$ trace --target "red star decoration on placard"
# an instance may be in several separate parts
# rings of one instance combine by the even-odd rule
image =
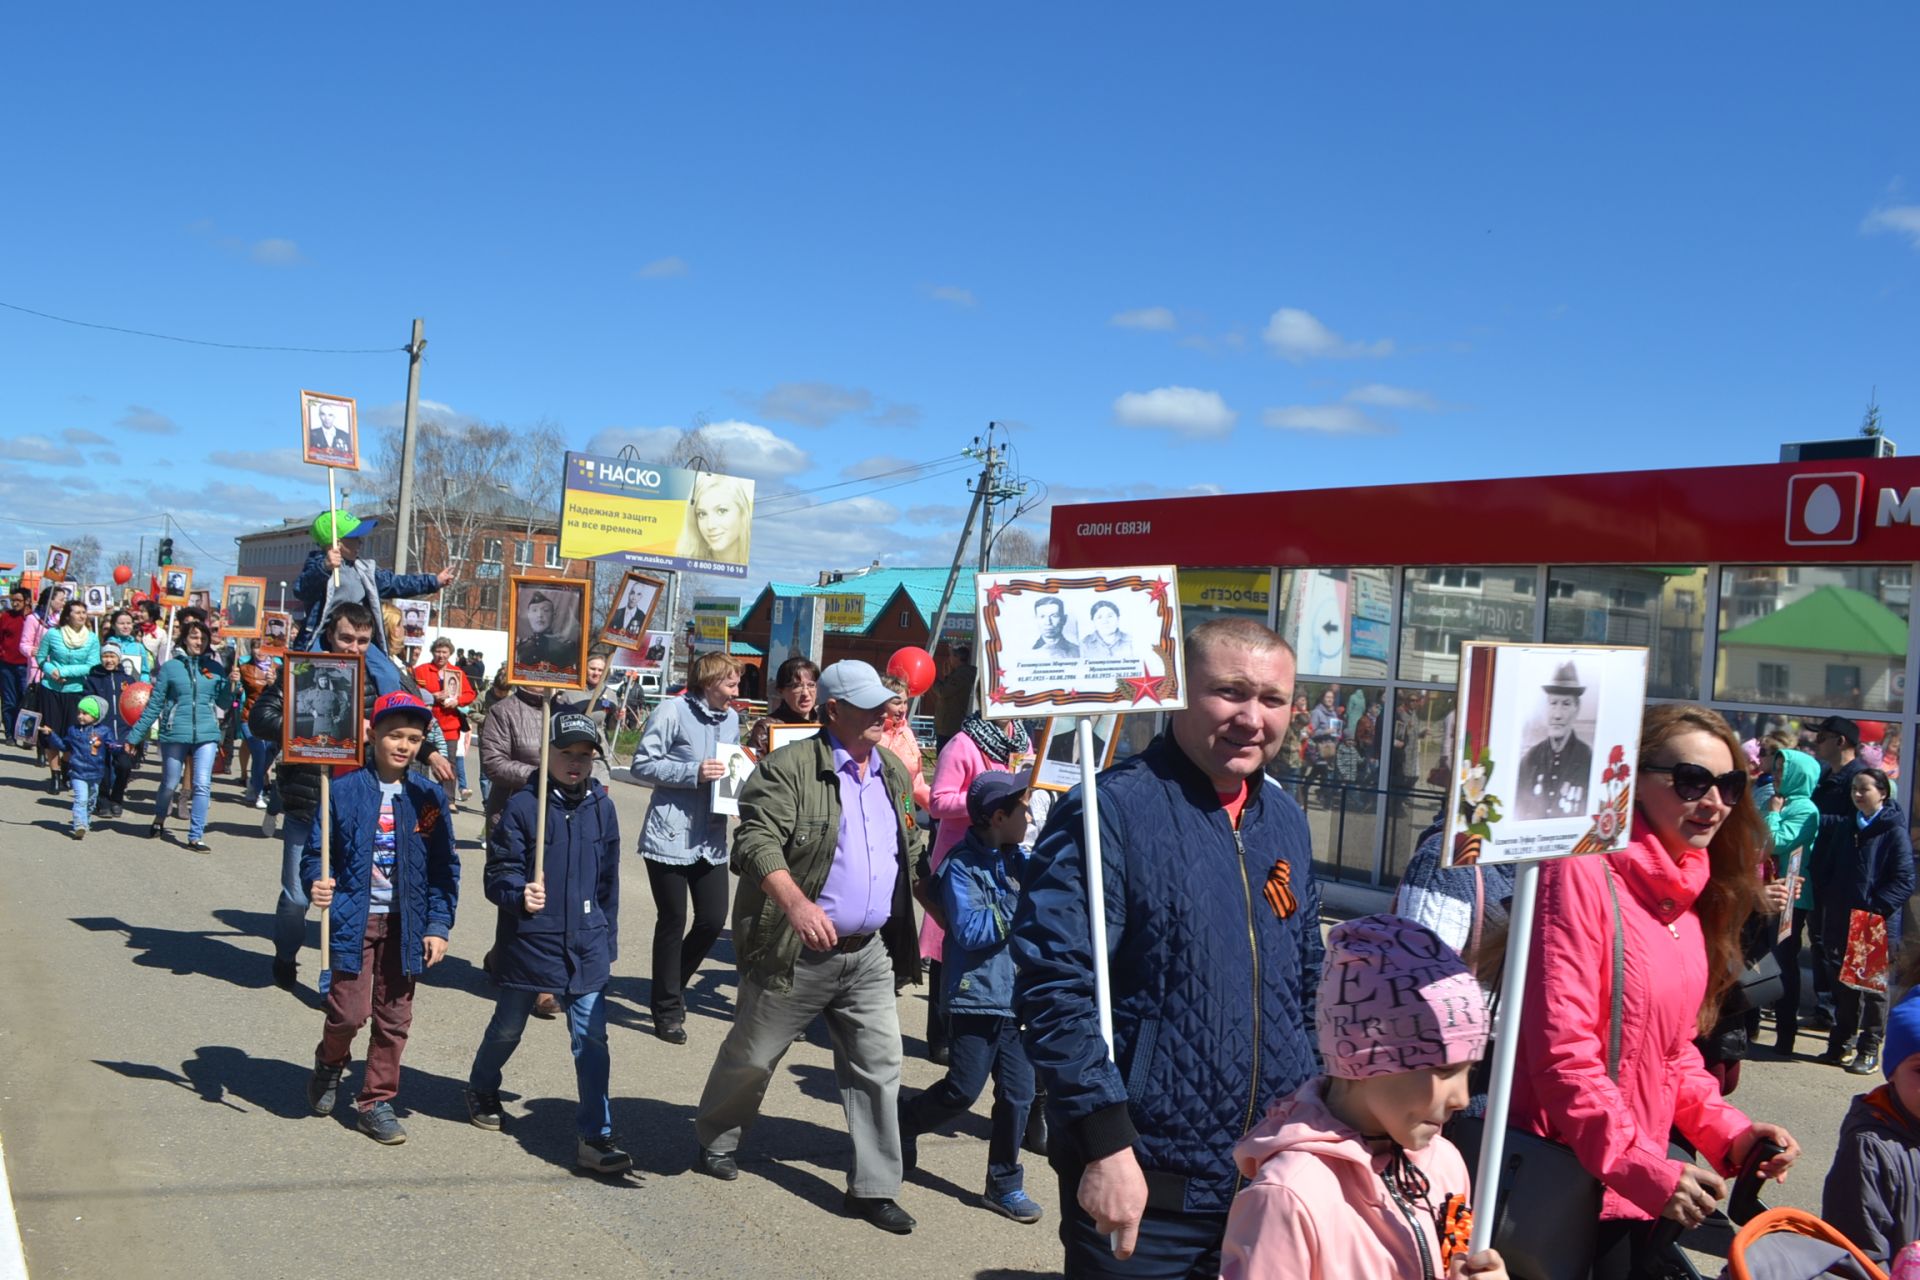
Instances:
[[[990,605],[997,604],[1008,588],[1001,584],[994,584],[989,587],[987,593],[987,600]]]
[[[996,683],[991,690],[991,699],[996,702],[1007,701],[1007,692],[1003,684]]]
[[[1142,700],[1150,698],[1156,703],[1160,702],[1159,691],[1164,677],[1149,675],[1124,678],[1123,682],[1131,686],[1134,691],[1133,705],[1137,705]]]
[[[1157,580],[1149,586],[1150,596],[1157,603],[1166,603],[1169,584],[1164,580]]]

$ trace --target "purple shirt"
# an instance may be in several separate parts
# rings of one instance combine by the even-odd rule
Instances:
[[[877,752],[869,755],[864,775],[839,742],[828,734],[840,791],[841,815],[833,863],[816,902],[842,938],[875,932],[890,918],[899,866],[899,819],[886,789],[881,759]]]

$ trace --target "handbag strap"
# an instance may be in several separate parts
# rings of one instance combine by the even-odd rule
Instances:
[[[1602,862],[1612,903],[1613,925],[1611,1002],[1608,1044],[1608,1077],[1618,1084],[1623,1028],[1625,949],[1622,910],[1615,880],[1609,863]]]

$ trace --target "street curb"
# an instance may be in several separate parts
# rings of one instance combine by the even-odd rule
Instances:
[[[5,1164],[4,1144],[0,1142],[0,1280],[27,1280],[28,1273]]]

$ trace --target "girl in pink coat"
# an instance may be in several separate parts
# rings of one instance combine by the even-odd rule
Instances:
[[[1636,819],[1628,847],[1614,854],[1555,859],[1541,870],[1510,1123],[1567,1145],[1606,1189],[1593,1280],[1632,1276],[1644,1260],[1653,1218],[1695,1227],[1727,1192],[1721,1175],[1668,1157],[1668,1133],[1675,1128],[1722,1174],[1737,1171],[1757,1140],[1769,1137],[1787,1150],[1761,1168],[1768,1177],[1780,1177],[1798,1154],[1797,1143],[1780,1126],[1754,1123],[1724,1099],[1692,1042],[1715,1024],[1722,997],[1739,971],[1740,931],[1757,903],[1759,863],[1770,846],[1757,809],[1744,797],[1747,778],[1739,740],[1717,713],[1696,705],[1666,704],[1649,707],[1642,722]],[[1621,1039],[1617,1073],[1608,1073],[1616,894],[1624,942]]]
[[[1326,1073],[1272,1106],[1264,1120],[1235,1147],[1235,1159],[1247,1183],[1231,1204],[1221,1255],[1221,1280],[1357,1280],[1376,1277],[1505,1280],[1506,1270],[1495,1250],[1465,1256],[1471,1225],[1468,1170],[1460,1153],[1440,1131],[1468,1101],[1468,1071],[1486,1049],[1488,1024],[1485,995],[1456,954],[1431,929],[1398,916],[1373,915],[1342,923],[1330,932],[1317,1005],[1317,1036]]]

